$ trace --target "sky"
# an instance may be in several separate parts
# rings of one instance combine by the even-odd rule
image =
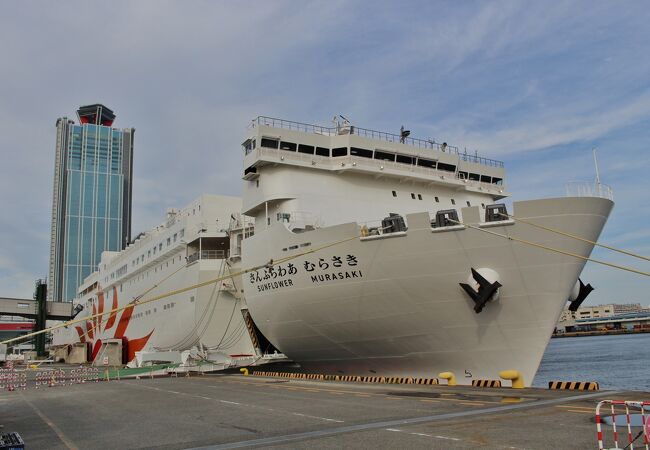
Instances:
[[[251,120],[259,114],[328,126],[334,114],[343,114],[359,127],[395,132],[404,124],[413,137],[434,138],[506,162],[507,186],[513,201],[564,195],[566,181],[594,181],[593,147],[597,149],[601,180],[613,188],[616,204],[600,240],[604,243],[650,256],[650,26],[650,9],[645,1],[611,2],[600,1],[542,2],[506,1],[218,1],[54,1],[0,2],[0,205],[0,297],[32,297],[35,279],[47,277],[48,267],[56,118],[65,116],[76,120],[76,110],[81,104],[103,103],[116,113],[115,128],[135,127],[133,210],[133,235],[161,223],[167,207],[182,207],[202,193],[241,195],[242,154],[240,145]],[[588,263],[581,277],[596,288],[585,304],[638,302],[650,306],[650,278]],[[596,248],[592,257],[650,272],[649,262]]]

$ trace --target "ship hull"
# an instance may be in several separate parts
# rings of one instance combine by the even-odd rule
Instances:
[[[582,259],[520,243],[487,232],[510,236],[585,257],[591,255],[592,244],[538,229],[520,222],[508,222],[480,230],[468,228],[445,231],[431,230],[428,213],[406,215],[408,232],[360,239],[358,224],[350,223],[297,234],[280,224],[256,231],[256,235],[244,241],[242,259],[246,268],[298,255],[269,269],[263,269],[248,275],[244,281],[245,296],[251,315],[262,332],[280,351],[309,371],[338,374],[434,377],[441,372],[453,372],[461,384],[470,384],[472,379],[498,379],[500,370],[518,370],[527,386],[531,384],[558,318],[585,263]],[[610,200],[599,198],[557,198],[514,203],[514,216],[596,241],[613,206]],[[458,283],[468,283],[472,267],[497,272],[501,286],[498,299],[487,304],[481,313],[474,312],[474,302]],[[477,219],[479,209],[463,208],[462,215],[469,224],[473,213]]]
[[[228,280],[179,293],[156,301],[127,307],[138,296],[144,301],[166,293],[214,279],[224,272],[225,260],[203,260],[189,264],[173,272],[177,268],[170,268],[169,273],[161,274],[153,289],[149,280],[131,284],[127,279],[120,289],[109,289],[93,295],[87,306],[77,319],[105,312],[100,317],[83,321],[73,326],[57,330],[53,334],[53,345],[62,345],[77,342],[89,342],[91,360],[97,358],[101,343],[109,339],[124,339],[126,362],[132,362],[138,352],[181,352],[195,347],[208,350],[213,354],[220,354],[224,357],[251,357],[256,355],[242,316],[242,301],[234,296],[232,282]],[[109,313],[112,308],[125,308],[114,314]]]

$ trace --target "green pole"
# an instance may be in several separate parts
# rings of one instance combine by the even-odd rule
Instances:
[[[35,299],[37,302],[37,309],[35,327],[35,331],[40,331],[46,329],[46,322],[47,316],[46,303],[47,283],[43,280],[36,280]],[[46,334],[44,333],[35,336],[35,347],[38,357],[43,357],[47,356],[45,350]]]

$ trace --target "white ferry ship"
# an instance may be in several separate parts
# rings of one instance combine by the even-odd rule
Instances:
[[[523,219],[596,241],[613,206],[611,191],[601,184],[579,196],[514,202],[511,212],[500,201],[508,196],[503,163],[463,152],[445,143],[410,138],[406,130],[397,135],[354,127],[348,121],[325,127],[264,117],[255,118],[244,143],[244,182],[243,213],[255,218],[255,235],[243,241],[242,267],[255,267],[275,261],[274,265],[246,275],[243,284],[247,304],[255,323],[272,344],[306,370],[337,374],[435,377],[440,372],[452,372],[462,385],[474,379],[498,379],[501,370],[517,371],[526,386],[531,384],[561,311],[576,286],[585,260],[508,239],[514,238],[588,258],[593,245],[542,230],[516,220]]]
[[[229,273],[228,257],[237,261],[243,233],[253,231],[241,221],[241,198],[213,195],[203,195],[183,210],[168,210],[165,222],[151,230],[141,234],[122,252],[104,252],[97,271],[88,276],[79,288],[79,295],[75,302],[80,317],[106,313],[100,317],[56,330],[53,337],[53,345],[83,342],[89,344],[89,360],[94,361],[102,356],[102,343],[110,339],[122,339],[123,362],[138,365],[148,360],[179,362],[183,352],[192,351],[192,356],[223,366],[239,363],[248,364],[258,359],[262,352],[243,302],[232,281],[224,281],[170,296],[161,300],[139,305],[138,301],[147,299],[206,281]],[[116,313],[107,312],[127,305],[133,305]],[[234,229],[237,237],[231,241],[230,236]]]

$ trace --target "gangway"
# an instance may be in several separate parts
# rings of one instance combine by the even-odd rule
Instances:
[[[40,331],[46,329],[46,320],[68,320],[72,318],[74,314],[71,302],[58,302],[46,301],[46,297],[47,285],[45,280],[36,280],[35,287],[34,299],[26,299],[8,298],[0,297],[0,315],[15,316],[19,316],[36,320],[35,323],[34,331]],[[45,347],[45,334],[38,334],[34,340],[35,348],[39,357],[46,356]]]
[[[33,299],[25,299],[0,297],[0,315],[9,316],[18,316],[33,319],[37,318],[38,310],[38,301]],[[47,301],[45,307],[47,320],[69,320],[72,316],[72,302],[57,302]]]

